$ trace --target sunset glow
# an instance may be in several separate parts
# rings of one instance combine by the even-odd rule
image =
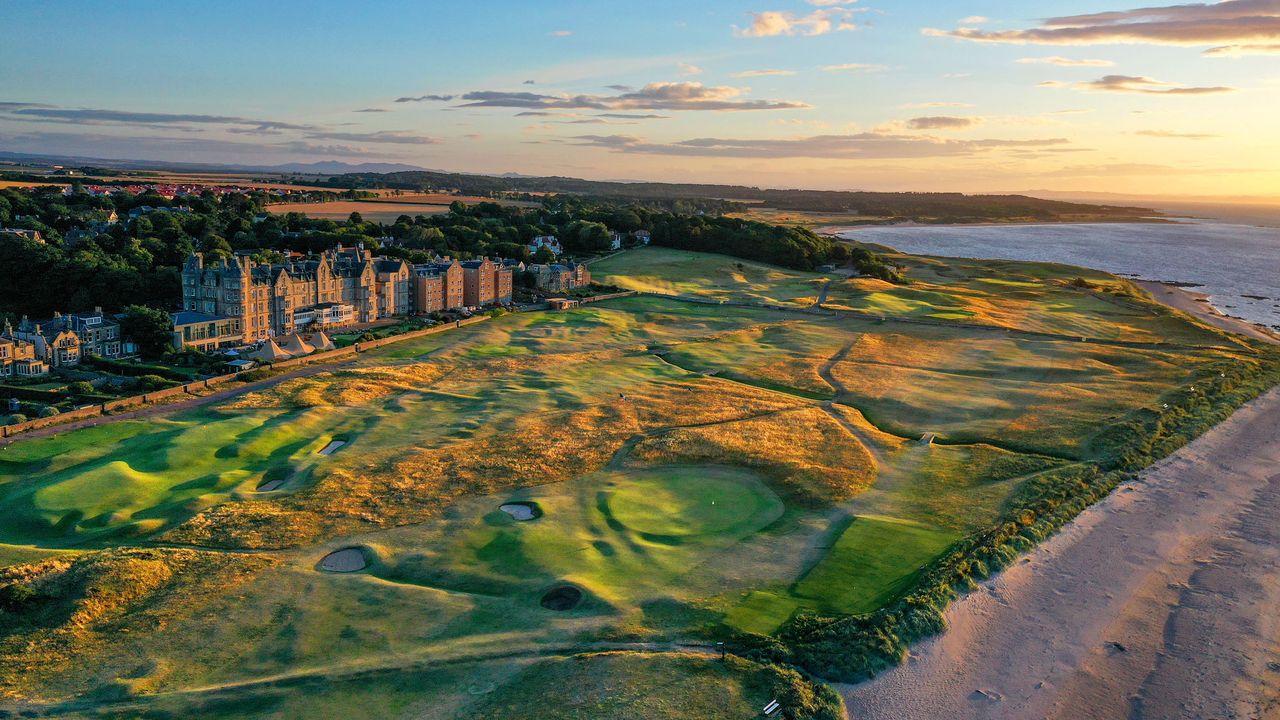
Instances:
[[[981,0],[970,3],[791,0],[775,4],[643,2],[530,4],[500,1],[484,9],[486,22],[473,22],[476,6],[457,3],[382,3],[365,10],[343,3],[217,3],[170,11],[125,12],[103,3],[58,4],[13,0],[0,5],[0,24],[10,30],[0,52],[0,150],[233,164],[325,160],[400,162],[431,168],[480,172],[556,173],[602,179],[645,179],[880,189],[1003,191],[1038,189],[1218,195],[1280,195],[1280,143],[1272,132],[1280,80],[1280,2],[1244,0],[1137,10],[1122,4],[1065,0],[1034,4]]]

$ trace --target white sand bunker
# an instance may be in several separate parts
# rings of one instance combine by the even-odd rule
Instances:
[[[521,522],[530,521],[536,519],[539,515],[534,505],[530,503],[510,503],[501,505],[499,509],[509,515],[514,519]]]
[[[276,480],[271,480],[264,483],[257,488],[257,492],[271,492],[277,490],[284,484],[284,480],[278,479]]]
[[[335,551],[324,558],[319,565],[320,569],[328,572],[343,573],[353,573],[363,570],[368,566],[363,549],[354,547]]]
[[[323,456],[327,456],[331,455],[346,444],[346,441],[340,440],[333,440],[317,453]]]

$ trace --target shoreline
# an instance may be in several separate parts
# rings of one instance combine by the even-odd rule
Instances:
[[[1121,273],[1078,265],[1082,267],[1108,273],[1132,282],[1151,294],[1156,301],[1192,316],[1202,322],[1217,328],[1267,342],[1280,343],[1280,331],[1261,322],[1255,322],[1232,315],[1213,304],[1213,296],[1189,289],[1202,286],[1188,282],[1151,279],[1132,273]],[[844,234],[862,229],[927,228],[1034,227],[1055,227],[1067,225],[1149,224],[1145,222],[1111,223],[1083,222],[1066,222],[1062,223],[980,223],[945,225],[905,224],[857,226],[831,226],[815,229],[815,233],[844,240],[854,240]],[[955,255],[931,255],[919,252],[907,253],[878,239],[871,244],[880,245],[905,254],[947,258],[986,260],[990,258]],[[1072,265],[1077,263],[1048,260],[1042,260],[1049,263]],[[1155,224],[1178,224],[1157,221]],[[1242,296],[1257,299],[1255,296]]]
[[[839,236],[843,233],[869,229],[880,229],[955,228],[998,227],[1054,227],[1068,225],[1094,225],[1153,224],[1157,225],[1178,224],[1180,219],[1189,219],[1179,216],[1157,217],[1153,216],[1146,218],[1129,218],[1110,220],[1099,219],[1083,220],[1017,222],[972,222],[950,223],[923,223],[911,221],[891,223],[871,223],[856,225],[826,225],[813,228],[812,232],[819,235],[832,235]]]
[[[1173,283],[1129,278],[1134,284],[1150,293],[1156,301],[1174,309],[1191,315],[1201,321],[1218,328],[1267,342],[1280,343],[1280,334],[1264,326],[1228,315],[1213,305],[1210,296]]]
[[[1280,389],[1273,389],[1173,455],[1143,471],[1012,566],[951,605],[945,614],[948,631],[913,648],[906,663],[862,684],[839,686],[852,718],[965,718],[1264,717],[1280,704],[1280,626],[1271,615],[1280,598],[1280,496]]]

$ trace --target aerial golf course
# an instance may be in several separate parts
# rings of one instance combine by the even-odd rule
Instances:
[[[900,660],[908,644],[939,630],[940,611],[954,595],[1007,564],[1126,477],[1199,434],[1276,381],[1277,350],[1196,323],[1111,275],[1058,265],[888,256],[907,268],[908,285],[770,267],[722,256],[644,247],[592,265],[596,279],[649,294],[564,311],[515,313],[460,329],[385,346],[321,373],[248,391],[224,402],[24,439],[0,448],[0,711],[88,717],[750,718],[775,699],[789,718],[842,718],[832,683],[855,682]]]

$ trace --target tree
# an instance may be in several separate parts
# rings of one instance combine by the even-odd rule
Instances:
[[[554,262],[556,258],[555,254],[546,246],[541,246],[535,253],[533,257],[533,262],[539,264],[549,264]]]
[[[70,384],[68,390],[73,394],[79,396],[84,396],[93,394],[95,390],[92,384],[86,381],[78,381]]]
[[[173,323],[169,313],[162,310],[136,305],[125,307],[121,328],[123,335],[138,345],[141,354],[146,357],[155,358],[163,355],[172,348]]]

